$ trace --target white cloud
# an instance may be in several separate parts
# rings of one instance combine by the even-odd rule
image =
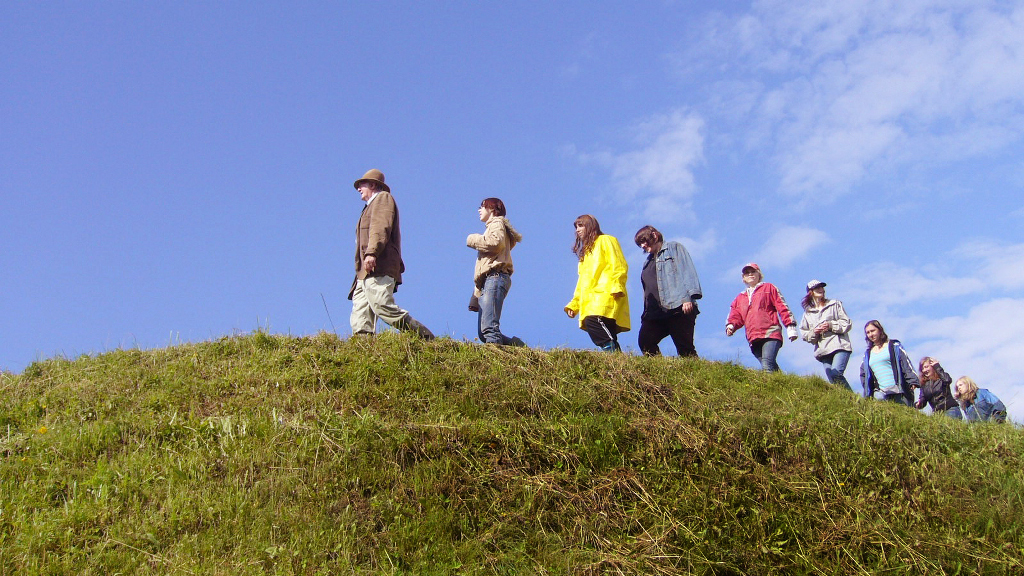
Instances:
[[[1009,245],[988,241],[971,241],[954,250],[953,255],[963,259],[975,262],[978,267],[978,280],[994,288],[1011,289],[1024,288],[1024,244]]]
[[[829,236],[825,232],[813,228],[792,226],[788,226],[775,231],[766,241],[759,252],[753,257],[763,269],[786,269],[796,262],[802,259],[815,249],[829,242]]]
[[[719,241],[716,231],[712,229],[705,231],[698,239],[683,236],[667,238],[679,242],[684,245],[694,261],[697,262],[704,260],[718,247]]]
[[[846,274],[841,281],[844,299],[856,303],[863,309],[871,311],[878,316],[887,315],[896,308],[913,303],[925,303],[964,296],[1018,290],[1024,286],[1024,244],[1009,244],[986,240],[971,240],[963,243],[925,268],[914,268],[886,261],[865,265]]]
[[[777,166],[782,192],[806,200],[841,196],[867,177],[881,170],[954,160],[991,152],[1022,140],[1024,116],[1024,2],[915,0],[823,3],[812,0],[765,0],[755,3],[748,14],[731,20],[720,14],[708,20],[698,34],[694,50],[680,58],[680,69],[697,78],[696,71],[719,78],[716,91],[745,90],[744,96],[717,94],[710,106],[722,119],[735,119],[735,130],[755,146],[766,146]],[[733,109],[718,108],[733,102]],[[750,105],[752,91],[757,102]]]
[[[986,286],[980,278],[948,276],[937,274],[927,275],[921,270],[889,262],[878,262],[863,266],[845,275],[842,280],[844,300],[857,303],[861,309],[873,311],[875,316],[883,316],[890,309],[904,304],[964,296],[978,292]]]
[[[696,190],[693,169],[704,161],[704,121],[694,113],[678,110],[668,114],[655,117],[641,123],[633,129],[639,148],[623,153],[604,152],[576,154],[581,161],[599,165],[609,170],[618,199],[623,202],[638,204],[641,208],[641,218],[658,223],[692,217],[691,199]]]
[[[766,280],[772,282],[773,274],[787,270],[795,263],[804,259],[819,247],[825,245],[831,241],[829,235],[823,231],[807,227],[787,226],[775,230],[764,242],[756,252],[750,253],[741,261],[737,261],[721,274],[720,281],[734,282],[739,278],[741,267],[748,262],[757,263],[761,268]]]

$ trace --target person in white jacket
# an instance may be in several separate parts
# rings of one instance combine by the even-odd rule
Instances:
[[[806,295],[802,301],[804,312],[800,326],[800,332],[802,339],[814,345],[814,357],[823,364],[828,382],[853,391],[844,374],[853,349],[849,335],[852,323],[839,300],[825,298],[826,283],[815,279],[808,282]]]

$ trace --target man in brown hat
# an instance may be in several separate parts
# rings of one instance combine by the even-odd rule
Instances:
[[[353,184],[366,204],[359,219],[356,231],[355,277],[348,298],[354,302],[350,322],[353,334],[374,334],[377,318],[401,330],[414,332],[426,339],[434,338],[433,333],[395,303],[393,294],[402,281],[401,275],[405,268],[401,256],[401,240],[398,209],[382,172],[372,168]]]

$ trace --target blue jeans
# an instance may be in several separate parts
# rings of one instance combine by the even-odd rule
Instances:
[[[782,345],[782,341],[771,338],[757,339],[750,343],[750,348],[753,354],[760,362],[763,370],[768,371],[778,371],[779,367],[776,361],[777,356]]]
[[[942,412],[947,416],[959,420],[963,419],[961,411],[959,407],[954,407]]]
[[[838,350],[819,359],[824,367],[827,378],[829,382],[840,386],[844,386],[852,391],[852,388],[845,378],[844,373],[851,355],[851,352],[843,350]]]
[[[508,344],[512,339],[503,335],[500,330],[500,319],[503,303],[511,287],[511,276],[506,273],[497,273],[486,276],[479,300],[478,325],[478,336],[483,343]]]

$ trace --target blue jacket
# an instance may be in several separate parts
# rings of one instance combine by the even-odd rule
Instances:
[[[894,380],[899,385],[904,396],[908,400],[908,405],[913,406],[915,402],[913,390],[919,383],[917,375],[906,353],[898,340],[890,339],[888,343],[890,356],[893,360],[892,365]],[[860,371],[864,398],[871,397],[873,393],[878,387],[878,379],[871,373],[870,360],[871,345],[865,351],[864,359]]]
[[[966,421],[992,420],[1002,422],[1006,420],[1006,410],[1005,406],[996,396],[986,389],[979,389],[973,403],[965,409]]]
[[[657,271],[658,296],[662,306],[667,310],[678,308],[686,302],[690,302],[702,298],[702,292],[698,277],[689,253],[683,245],[674,241],[665,241],[657,254],[655,263]]]

